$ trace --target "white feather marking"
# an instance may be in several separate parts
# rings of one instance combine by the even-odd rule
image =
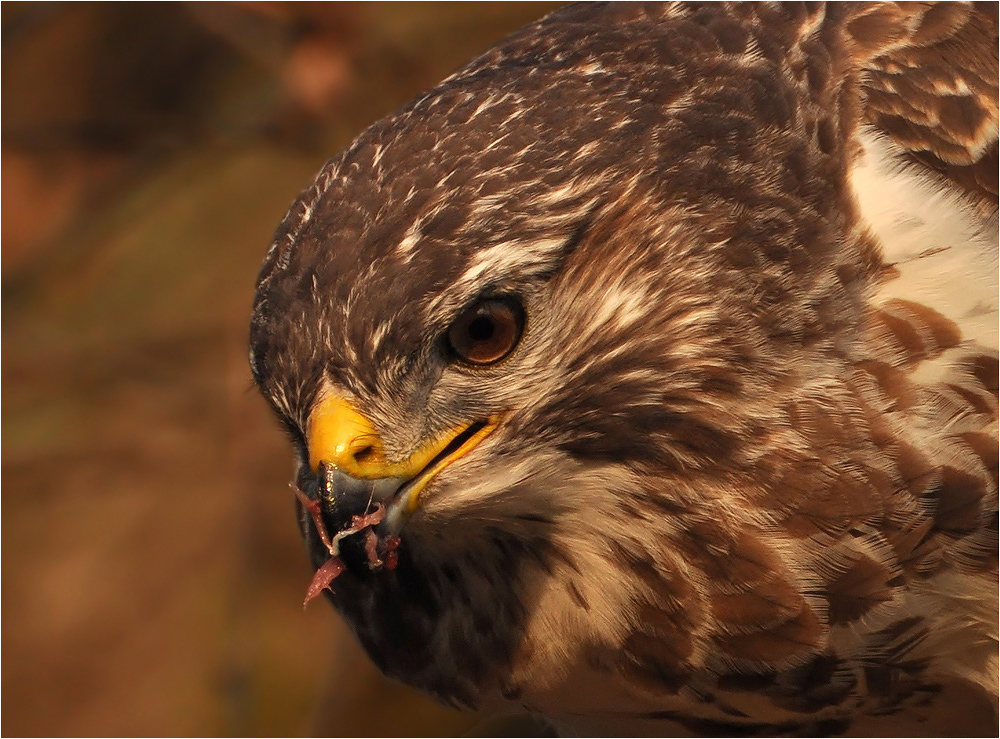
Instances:
[[[487,110],[497,102],[497,94],[490,94],[483,100],[471,114],[468,120],[471,121],[483,112]]]
[[[916,604],[914,612],[928,613],[931,624],[927,638],[922,645],[922,651],[940,672],[975,682],[995,696],[998,690],[997,639],[997,612],[998,584],[995,576],[975,576],[948,570],[937,576],[913,583],[912,597]],[[969,639],[970,632],[977,634],[977,639]]]
[[[372,332],[370,342],[370,344],[373,350],[377,350],[388,334],[390,327],[390,323],[386,322],[378,324]]]
[[[994,349],[998,347],[998,239],[996,215],[982,215],[955,189],[938,179],[904,163],[897,148],[889,141],[865,130],[859,137],[864,149],[851,172],[851,178],[864,220],[878,238],[887,262],[895,265],[900,275],[879,288],[873,301],[877,306],[891,299],[903,299],[927,305],[956,323],[962,331],[963,339]]]
[[[413,249],[422,237],[421,228],[422,222],[417,219],[409,228],[401,240],[396,249],[396,253],[407,262],[412,255]]]
[[[565,244],[566,238],[539,239],[528,244],[509,241],[500,243],[483,250],[478,253],[465,273],[459,278],[458,282],[465,283],[479,282],[482,275],[492,273],[506,275],[520,268],[547,265]]]
[[[935,79],[932,83],[932,90],[937,95],[962,96],[969,96],[973,94],[964,79],[960,77],[955,77],[954,79],[944,80]]]

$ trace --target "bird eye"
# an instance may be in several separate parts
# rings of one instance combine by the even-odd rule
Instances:
[[[482,365],[492,364],[507,356],[517,344],[524,326],[525,314],[520,304],[514,298],[488,298],[480,301],[463,311],[449,328],[448,341],[451,350],[456,357],[471,364]]]

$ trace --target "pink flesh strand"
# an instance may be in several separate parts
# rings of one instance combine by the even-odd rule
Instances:
[[[318,596],[323,590],[329,588],[334,579],[342,573],[345,568],[343,561],[333,553],[337,550],[336,542],[345,536],[359,532],[382,521],[386,515],[386,508],[381,504],[377,504],[375,510],[370,513],[352,516],[351,525],[340,531],[332,540],[327,531],[322,516],[320,502],[309,497],[295,486],[294,491],[299,501],[312,519],[320,540],[332,555],[326,562],[317,569],[308,587],[303,607]],[[370,564],[373,568],[383,564],[377,553],[378,535],[369,528],[366,537],[365,548]],[[398,560],[394,550],[399,544],[399,537],[390,537],[386,544],[390,569],[394,569]]]
[[[344,570],[345,566],[342,560],[338,557],[331,557],[322,566],[318,568],[312,580],[309,585],[305,599],[303,603],[304,608],[325,589],[330,587],[333,580]]]
[[[378,557],[377,548],[378,538],[374,530],[370,528],[366,532],[365,549],[368,559],[370,568],[375,569],[383,564],[382,560]]]
[[[352,516],[352,522],[350,527],[340,533],[355,533],[368,526],[373,526],[378,524],[385,518],[386,512],[385,507],[380,503],[376,505],[375,510],[370,513],[359,516]]]
[[[313,522],[321,541],[332,554],[334,549],[333,544],[326,529],[321,513],[320,504],[318,500],[311,499],[295,486],[294,489],[295,494],[300,503],[309,514]]]
[[[398,564],[398,554],[397,550],[400,545],[401,541],[400,537],[396,536],[389,536],[385,542],[385,565],[388,570],[395,570]]]

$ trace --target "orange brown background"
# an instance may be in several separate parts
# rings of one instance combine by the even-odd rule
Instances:
[[[553,4],[95,3],[3,3],[2,9],[2,731],[6,735],[436,735],[476,731],[480,717],[448,711],[379,676],[327,603],[300,607],[310,574],[297,531],[290,490],[291,452],[250,383],[245,336],[255,277],[273,230],[296,194],[324,161],[364,128],[522,25],[545,14]]]

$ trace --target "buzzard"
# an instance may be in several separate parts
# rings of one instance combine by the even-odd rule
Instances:
[[[957,712],[970,732],[996,731],[998,488],[997,4],[616,4],[569,6],[522,30],[360,136],[323,168],[282,222],[260,273],[251,323],[251,364],[256,383],[295,442],[300,524],[317,572],[308,597],[325,592],[380,669],[453,705],[540,713],[567,730],[586,733],[739,734],[942,731],[927,720]]]

